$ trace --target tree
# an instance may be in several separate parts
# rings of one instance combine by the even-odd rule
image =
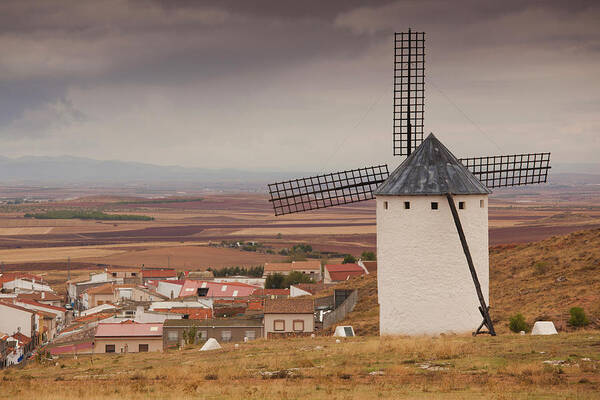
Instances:
[[[278,273],[274,273],[267,276],[265,282],[265,289],[279,289],[284,288],[285,282],[285,278],[282,274]]]
[[[349,254],[346,254],[343,259],[342,264],[355,263],[357,261],[355,257]]]
[[[374,261],[376,260],[376,256],[374,252],[370,251],[364,251],[361,255],[361,259],[365,261]]]
[[[313,283],[313,280],[307,275],[301,272],[297,271],[293,271],[285,277],[285,287],[288,288],[292,285],[294,285],[300,283]]]
[[[197,333],[197,327],[193,326],[187,330],[186,329],[183,333],[183,337],[186,344],[187,345],[191,344],[195,344]]]

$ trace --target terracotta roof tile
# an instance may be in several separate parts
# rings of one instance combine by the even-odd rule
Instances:
[[[89,294],[113,294],[115,285],[112,283],[107,283],[102,285],[90,288],[85,291]]]
[[[316,294],[326,289],[331,285],[324,284],[323,282],[319,282],[317,283],[300,283],[293,285],[293,286],[310,293],[312,294]]]
[[[26,345],[31,342],[31,338],[19,332],[16,333],[11,336],[16,339],[25,345]]]
[[[36,301],[40,302],[41,301],[61,301],[62,299],[61,297],[53,293],[49,292],[43,292],[44,294],[40,292],[35,292],[33,293],[20,293],[17,295],[17,299],[19,300],[23,299]]]
[[[264,306],[264,313],[267,314],[268,313],[299,314],[314,313],[314,302],[312,299],[296,298],[290,299],[266,299]]]
[[[312,270],[316,272],[319,272],[321,268],[321,264],[320,260],[309,261],[295,261],[291,263],[265,263],[264,268],[264,272],[275,272],[280,271],[285,272],[307,270]]]

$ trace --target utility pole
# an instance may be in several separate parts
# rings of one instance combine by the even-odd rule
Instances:
[[[67,261],[68,271],[68,281],[72,280],[71,279],[71,265],[70,258],[69,256]]]

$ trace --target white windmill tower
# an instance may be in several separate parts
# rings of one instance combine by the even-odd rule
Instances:
[[[394,156],[409,156],[390,176],[386,164],[273,183],[268,187],[276,216],[374,199],[377,194],[378,276],[381,334],[407,334],[460,332],[472,329],[483,316],[483,320],[474,333],[495,333],[488,310],[489,282],[487,198],[491,188],[546,183],[551,153],[532,153],[456,159],[432,134],[423,142],[425,33],[409,31],[395,34],[393,148]],[[480,331],[485,326],[489,331]]]
[[[481,320],[478,298],[473,295],[473,282],[463,246],[457,228],[463,231],[485,304],[489,304],[488,208],[488,195],[492,192],[453,156],[434,135],[430,134],[422,143],[389,177],[376,191],[378,280],[378,294],[380,309],[380,334],[437,334],[447,332],[462,332],[476,326]],[[455,223],[452,206],[459,215],[460,229]]]

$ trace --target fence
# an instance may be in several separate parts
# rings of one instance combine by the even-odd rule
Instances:
[[[344,319],[348,313],[350,313],[354,308],[357,302],[358,298],[358,290],[354,290],[337,308],[323,317],[323,329],[327,329],[338,322]]]

